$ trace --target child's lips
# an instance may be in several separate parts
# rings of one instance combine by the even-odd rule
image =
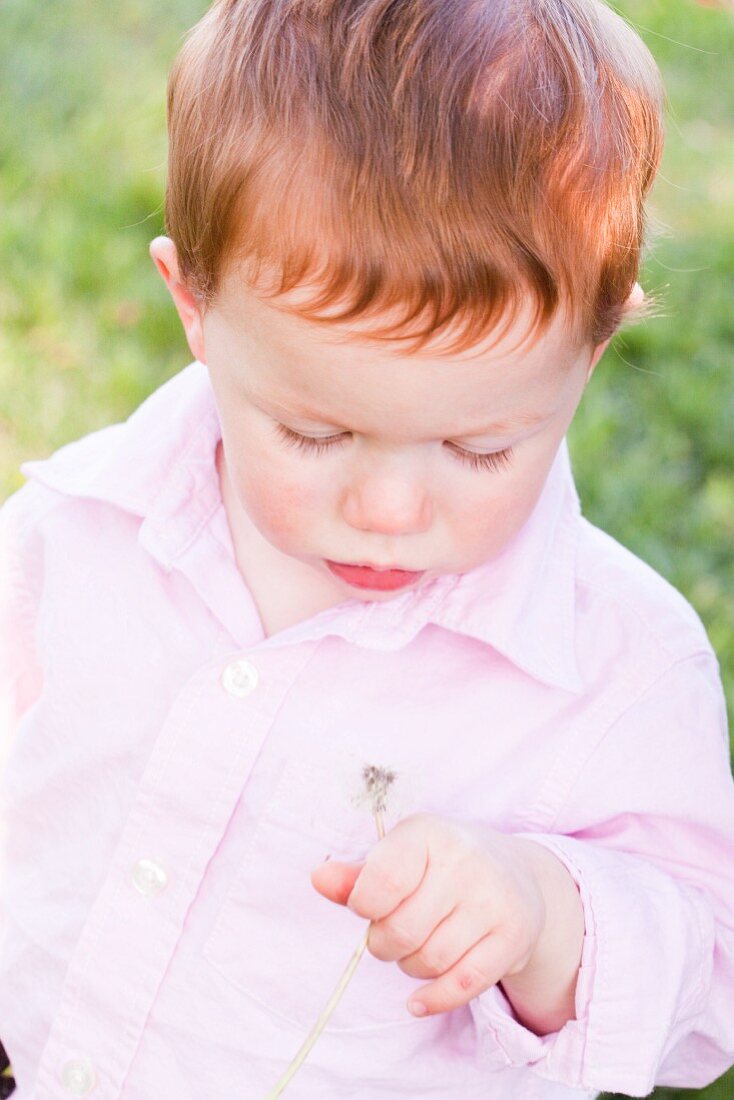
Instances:
[[[387,591],[396,590],[409,585],[422,577],[425,571],[412,571],[395,568],[383,568],[377,569],[371,566],[339,563],[325,559],[325,563],[332,573],[352,586],[357,588]]]

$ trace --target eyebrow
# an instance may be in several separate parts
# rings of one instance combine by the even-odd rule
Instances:
[[[465,439],[489,435],[499,435],[508,434],[519,428],[533,426],[548,419],[550,413],[524,413],[520,412],[513,417],[501,420],[476,430],[451,433],[450,438]],[[297,403],[286,407],[281,401],[272,401],[265,395],[252,395],[257,400],[262,400],[264,404],[279,410],[279,415],[326,424],[333,424],[331,420],[317,411]],[[343,431],[352,430],[342,426],[334,424]]]
[[[516,416],[487,426],[478,431],[460,434],[460,438],[468,438],[473,435],[497,435],[509,433],[519,428],[533,426],[547,420],[550,414],[546,413],[539,414],[531,413],[518,413]]]

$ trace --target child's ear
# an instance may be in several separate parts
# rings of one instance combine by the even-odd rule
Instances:
[[[193,294],[183,285],[180,276],[176,247],[170,237],[158,236],[150,243],[149,252],[171,295],[182,323],[189,347],[194,358],[206,365],[203,326],[199,303]]]
[[[624,318],[640,309],[645,301],[645,294],[639,283],[636,281],[624,307],[623,316]],[[611,336],[607,340],[597,346],[594,350],[587,372],[586,381],[588,382],[592,374],[595,367],[607,348],[612,338]]]

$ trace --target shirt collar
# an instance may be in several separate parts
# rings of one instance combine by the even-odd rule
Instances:
[[[465,574],[445,575],[422,587],[408,590],[387,603],[351,599],[265,641],[266,645],[335,633],[359,645],[382,650],[398,650],[430,623],[486,643],[534,678],[574,693],[584,690],[575,653],[575,562],[580,510],[565,439],[560,447],[538,501],[529,519],[500,555]],[[20,471],[65,495],[106,502],[142,518],[138,541],[169,572],[202,531],[222,503],[213,455],[222,433],[206,366],[195,361],[151,394],[125,422],[106,427],[59,449],[49,459],[24,463]]]

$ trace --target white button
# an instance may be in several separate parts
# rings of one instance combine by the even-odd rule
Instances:
[[[244,697],[250,694],[256,686],[259,678],[257,670],[251,663],[244,659],[240,659],[226,666],[221,677],[222,685],[227,692],[238,697]]]
[[[145,896],[151,897],[160,893],[166,886],[168,879],[165,869],[155,860],[148,858],[143,858],[134,865],[132,872],[132,877],[135,887]]]
[[[85,1096],[95,1087],[96,1079],[94,1068],[90,1060],[86,1058],[68,1060],[62,1067],[61,1080],[66,1089],[74,1096]]]

